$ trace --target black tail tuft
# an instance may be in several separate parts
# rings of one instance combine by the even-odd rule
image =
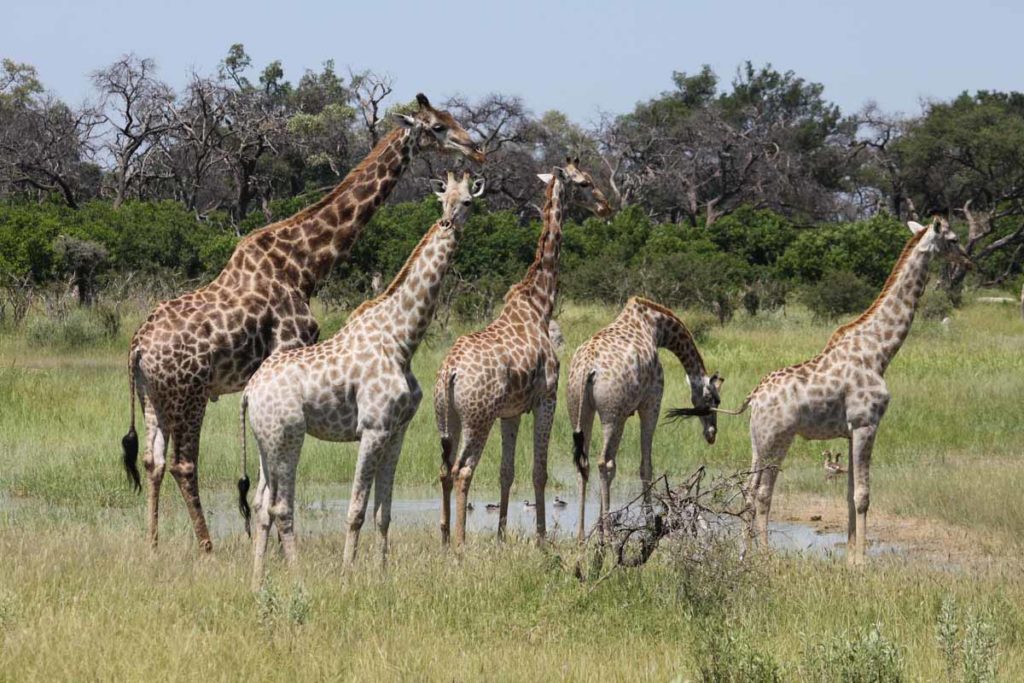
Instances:
[[[588,479],[589,472],[587,455],[584,450],[584,433],[576,430],[573,434],[573,442],[574,450],[573,452],[574,462],[578,471],[584,482]]]
[[[128,477],[133,487],[137,492],[141,490],[140,474],[137,468],[138,444],[138,435],[133,425],[122,439],[123,457],[123,464]]]
[[[671,421],[677,419],[697,416],[699,417],[706,416],[711,414],[711,410],[707,408],[678,408],[674,409],[671,409],[666,412],[666,418]]]
[[[247,500],[247,495],[250,488],[250,480],[247,475],[243,475],[237,482],[237,486],[239,495],[238,504],[240,513],[244,519],[246,534],[251,537],[251,530],[250,523],[251,513],[249,504]]]

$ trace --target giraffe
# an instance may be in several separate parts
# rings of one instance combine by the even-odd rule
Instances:
[[[459,549],[464,545],[468,489],[494,420],[501,418],[502,451],[498,535],[502,539],[506,525],[510,488],[513,480],[515,444],[522,413],[534,411],[534,458],[533,469],[538,541],[545,536],[544,494],[548,440],[555,410],[559,363],[548,330],[557,294],[563,211],[567,198],[574,198],[601,217],[612,212],[603,194],[594,185],[592,177],[578,167],[578,159],[539,177],[546,185],[546,201],[543,207],[543,226],[534,259],[523,279],[508,290],[499,316],[482,331],[458,338],[439,369],[434,390],[435,414],[441,439],[442,461],[440,479],[442,486],[441,533],[443,545],[449,543],[451,491],[457,484],[456,499],[455,543]]]
[[[411,360],[434,315],[441,283],[452,259],[473,199],[483,193],[482,179],[471,185],[468,173],[459,182],[450,174],[437,193],[443,205],[443,217],[429,229],[388,287],[381,294],[356,308],[343,328],[333,338],[319,344],[279,352],[268,358],[252,377],[244,391],[240,408],[244,483],[245,478],[245,423],[246,411],[260,451],[260,476],[255,496],[256,526],[254,541],[254,587],[260,583],[270,525],[276,523],[288,563],[296,562],[293,520],[296,467],[306,434],[331,442],[359,441],[359,451],[347,517],[348,530],[343,559],[346,568],[353,563],[371,486],[375,487],[374,515],[382,540],[382,560],[386,558],[394,474],[407,426],[419,405],[423,393],[411,370]],[[244,486],[240,485],[240,505],[248,529],[248,511]]]
[[[642,297],[632,297],[616,319],[579,347],[572,358],[566,391],[574,441],[574,460],[578,472],[579,494],[578,540],[583,542],[585,533],[585,500],[590,468],[588,457],[595,412],[600,417],[604,438],[598,469],[601,481],[600,506],[602,521],[610,508],[610,488],[615,475],[615,459],[626,421],[635,412],[640,422],[640,479],[645,492],[645,506],[650,504],[649,490],[652,478],[651,449],[659,415],[664,385],[664,374],[658,355],[658,348],[666,348],[680,360],[688,377],[692,402],[702,422],[704,439],[711,445],[716,441],[717,417],[710,409],[718,407],[722,380],[717,373],[709,375],[701,355],[688,329],[670,309]]]
[[[774,485],[782,462],[796,434],[813,441],[840,438],[849,440],[849,463],[847,469],[848,534],[847,557],[850,564],[861,564],[865,561],[867,512],[869,507],[869,470],[876,434],[891,398],[883,375],[909,333],[917,305],[928,279],[928,265],[934,256],[969,264],[968,256],[945,220],[936,217],[927,228],[915,222],[908,223],[912,233],[876,300],[860,317],[834,331],[821,353],[808,361],[772,372],[762,379],[737,411],[718,411],[736,415],[750,408],[750,434],[753,453],[750,478],[746,489],[747,507],[754,512],[749,533],[758,535],[762,548],[768,545],[768,519]]]
[[[148,535],[151,546],[157,546],[159,497],[168,442],[173,441],[174,449],[170,470],[180,488],[200,547],[209,553],[212,544],[199,497],[198,468],[199,439],[207,402],[242,389],[250,376],[271,352],[315,343],[319,332],[308,302],[318,283],[329,274],[336,263],[348,256],[361,231],[398,182],[413,156],[422,146],[455,151],[481,163],[484,156],[458,122],[446,111],[435,109],[424,95],[418,94],[418,112],[396,115],[397,125],[336,188],[319,201],[289,218],[258,230],[240,241],[225,268],[211,284],[175,299],[160,303],[135,333],[129,351],[130,429],[122,440],[124,468],[136,490],[142,488],[137,467],[138,437],[135,428],[135,394],[143,409],[147,435],[144,463],[148,478]]]

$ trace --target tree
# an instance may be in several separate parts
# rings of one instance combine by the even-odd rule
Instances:
[[[122,57],[106,68],[93,72],[92,79],[101,99],[100,109],[103,122],[108,128],[104,136],[103,146],[113,165],[111,172],[114,207],[118,207],[125,201],[133,187],[139,195],[144,185],[152,179],[154,152],[159,151],[158,140],[174,126],[172,111],[174,95],[170,87],[155,77],[156,66],[154,60],[129,54]]]

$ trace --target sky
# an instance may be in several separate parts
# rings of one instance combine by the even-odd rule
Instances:
[[[494,92],[521,96],[535,114],[558,108],[583,125],[597,120],[602,112],[622,113],[672,87],[672,71],[697,72],[705,62],[727,83],[744,60],[767,64],[825,85],[825,96],[849,113],[873,99],[885,110],[916,114],[923,99],[948,99],[965,90],[1024,90],[1019,34],[1024,24],[1024,3],[1019,0],[929,1],[721,0],[717,2],[618,0],[563,2],[549,0],[462,1],[435,0],[291,1],[180,0],[165,2],[110,0],[0,0],[0,56],[35,65],[44,84],[67,101],[78,104],[91,94],[88,73],[129,52],[156,59],[160,77],[179,88],[191,70],[212,73],[232,43],[243,43],[257,67],[279,58],[290,81],[333,58],[339,71],[370,69],[393,76],[398,100],[409,100],[420,90],[436,101],[455,94],[476,98]]]

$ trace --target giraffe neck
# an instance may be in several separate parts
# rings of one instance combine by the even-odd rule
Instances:
[[[562,233],[564,186],[561,180],[555,176],[548,184],[545,203],[543,209],[543,227],[538,243],[534,259],[525,276],[506,296],[506,302],[516,299],[525,299],[531,307],[537,310],[543,320],[549,320],[553,312],[557,298],[560,252]]]
[[[926,233],[929,229],[911,238],[902,252],[879,295],[870,307],[856,320],[835,330],[824,352],[840,347],[848,352],[861,355],[865,364],[883,374],[907,337],[915,316],[916,308],[927,283],[928,269],[932,254],[929,249],[919,248],[921,241],[931,238]]]
[[[376,322],[390,330],[398,346],[401,364],[405,366],[410,362],[433,318],[439,298],[442,281],[456,252],[459,229],[449,220],[443,219],[434,224],[418,244],[394,279],[380,296],[363,304],[352,313],[348,322],[373,315]]]
[[[703,359],[687,327],[672,311],[653,302],[638,297],[633,300],[636,305],[644,310],[645,316],[650,322],[652,338],[655,346],[659,348],[665,348],[676,356],[684,367],[692,387],[701,387],[707,373]]]
[[[389,195],[406,169],[418,145],[418,134],[408,129],[398,128],[384,137],[362,161],[324,198],[288,219],[269,226],[248,236],[234,253],[224,273],[255,271],[272,278],[284,285],[298,288],[308,297],[340,259],[347,257],[363,229]]]

